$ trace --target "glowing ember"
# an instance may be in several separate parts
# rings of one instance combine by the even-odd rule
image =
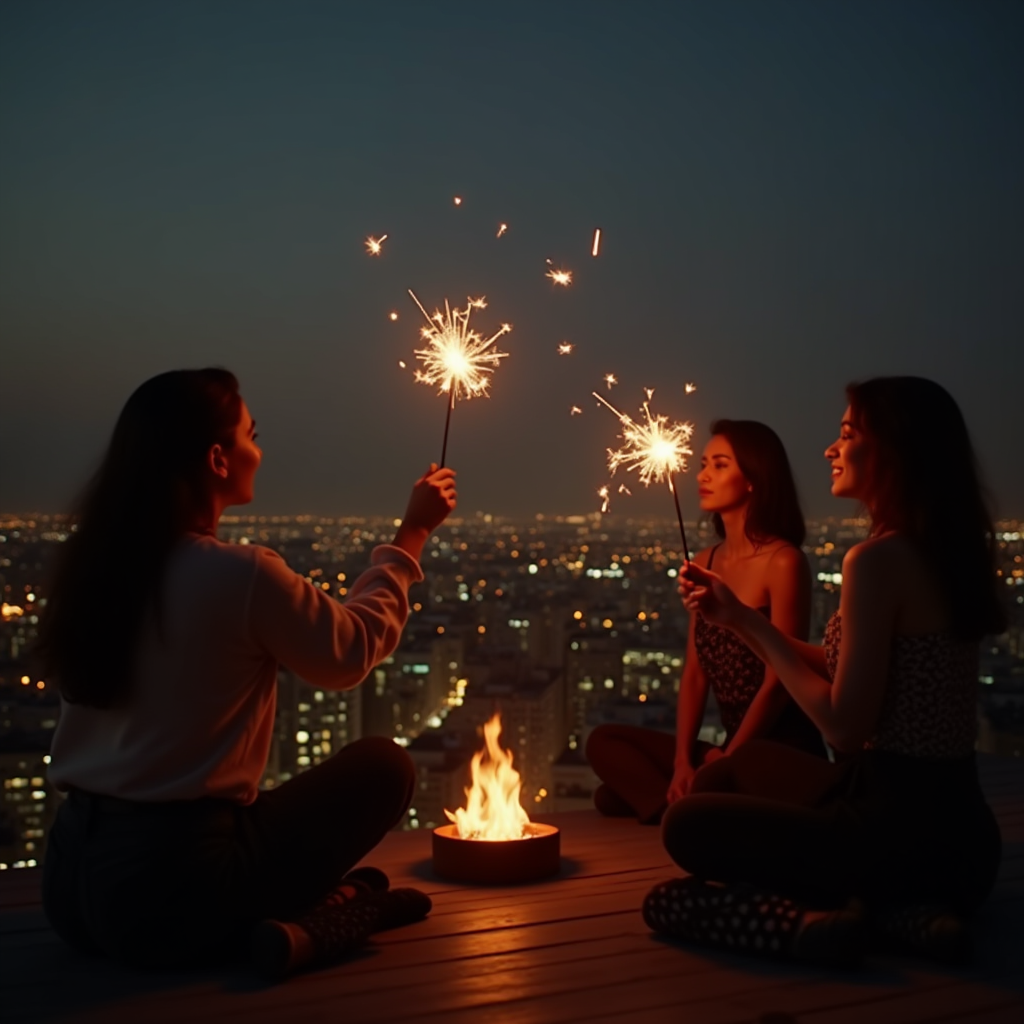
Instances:
[[[455,206],[460,206],[462,203],[462,197],[458,196],[454,196],[453,201]]]
[[[594,234],[592,248],[592,256],[595,257],[599,256],[601,233],[601,228],[596,228]]]
[[[574,344],[564,341],[558,345],[558,355],[566,355],[571,354],[574,348]]]
[[[393,321],[397,321],[399,319],[399,315],[397,311],[391,311],[388,315],[389,320]]]
[[[518,772],[514,770],[511,751],[503,751],[498,741],[501,731],[500,714],[496,713],[484,726],[485,750],[474,754],[471,763],[472,786],[465,790],[468,805],[453,812],[445,810],[445,814],[455,826],[459,839],[492,841],[516,840],[529,837],[530,820],[519,801],[521,780]]]
[[[493,348],[494,342],[502,335],[511,331],[511,324],[504,323],[491,337],[485,338],[469,326],[472,310],[486,308],[485,299],[468,299],[465,310],[452,309],[446,299],[444,313],[436,311],[431,317],[411,289],[409,293],[429,325],[421,329],[421,335],[426,344],[425,348],[415,350],[415,355],[424,365],[416,371],[416,381],[438,387],[440,393],[450,393],[453,401],[457,398],[467,399],[487,394],[491,373],[508,354]]]
[[[496,236],[499,239],[508,229],[508,225],[505,223],[500,223]]]
[[[366,239],[365,244],[368,253],[373,256],[377,256],[381,255],[383,242],[389,237],[386,233],[379,238],[375,238],[374,236],[370,236]]]
[[[551,268],[545,276],[551,280],[555,285],[567,287],[572,283],[574,273],[570,270]]]

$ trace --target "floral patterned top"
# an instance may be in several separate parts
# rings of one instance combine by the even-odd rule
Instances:
[[[978,675],[978,644],[959,640],[947,630],[913,636],[897,636],[893,639],[881,712],[874,734],[864,748],[890,751],[925,758],[958,758],[972,754],[975,742]],[[824,651],[830,676],[834,679],[838,663],[842,632],[840,615],[837,611],[828,622],[824,638]]]
[[[694,640],[697,658],[717,701],[726,733],[726,745],[731,740],[764,681],[765,663],[731,631],[708,622],[700,615],[696,615],[694,627]]]

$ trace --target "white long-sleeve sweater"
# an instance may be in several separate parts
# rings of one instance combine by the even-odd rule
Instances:
[[[50,777],[56,786],[140,801],[190,800],[210,795],[247,804],[255,800],[272,739],[278,664],[283,664],[310,683],[333,691],[352,688],[397,647],[408,613],[408,587],[424,577],[418,563],[402,549],[385,544],[374,549],[370,568],[358,578],[342,604],[291,570],[277,553],[256,545],[226,545],[211,537],[189,534],[171,554],[164,574],[161,629],[151,616],[143,629],[129,699],[123,706],[103,710],[64,702],[52,747]],[[96,637],[96,643],[116,643],[116,636]]]

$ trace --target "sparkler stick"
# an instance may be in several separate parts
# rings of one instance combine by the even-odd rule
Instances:
[[[644,486],[664,479],[672,493],[686,561],[691,561],[674,477],[676,473],[686,470],[686,457],[693,454],[688,444],[693,432],[693,424],[669,420],[665,415],[652,415],[649,406],[653,391],[649,391],[647,399],[642,406],[647,423],[638,423],[613,405],[595,390],[592,395],[617,416],[623,427],[621,437],[625,444],[619,449],[608,449],[608,467],[612,475],[619,466],[625,466],[627,472],[635,470]]]
[[[409,294],[428,323],[421,330],[421,336],[427,345],[413,352],[423,365],[415,371],[416,382],[438,386],[438,393],[447,393],[449,397],[440,465],[445,465],[451,417],[457,398],[468,399],[479,396],[486,396],[491,373],[508,354],[491,347],[498,338],[512,329],[506,322],[488,339],[469,327],[472,310],[486,308],[485,299],[468,299],[465,309],[452,309],[446,299],[444,314],[439,310],[430,316],[410,288]]]

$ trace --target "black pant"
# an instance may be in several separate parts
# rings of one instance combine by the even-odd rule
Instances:
[[[400,821],[414,794],[415,769],[408,755],[388,739],[367,738],[347,746],[332,758],[272,791],[262,792],[250,806],[214,799],[160,803],[137,803],[72,791],[60,809],[48,841],[43,878],[43,906],[52,927],[66,941],[79,949],[103,953],[138,966],[173,966],[221,961],[239,950],[246,931],[264,917],[291,920],[316,906],[337,886],[343,876]]]
[[[993,887],[1001,856],[1001,839],[997,823],[980,790],[973,756],[955,761],[935,761],[869,750],[836,765],[770,741],[752,741],[734,754],[710,765],[697,775],[693,794],[671,806],[662,821],[665,849],[685,871],[712,881],[749,883],[820,907],[836,906],[855,895],[875,903],[941,902],[967,914],[981,904]]]

